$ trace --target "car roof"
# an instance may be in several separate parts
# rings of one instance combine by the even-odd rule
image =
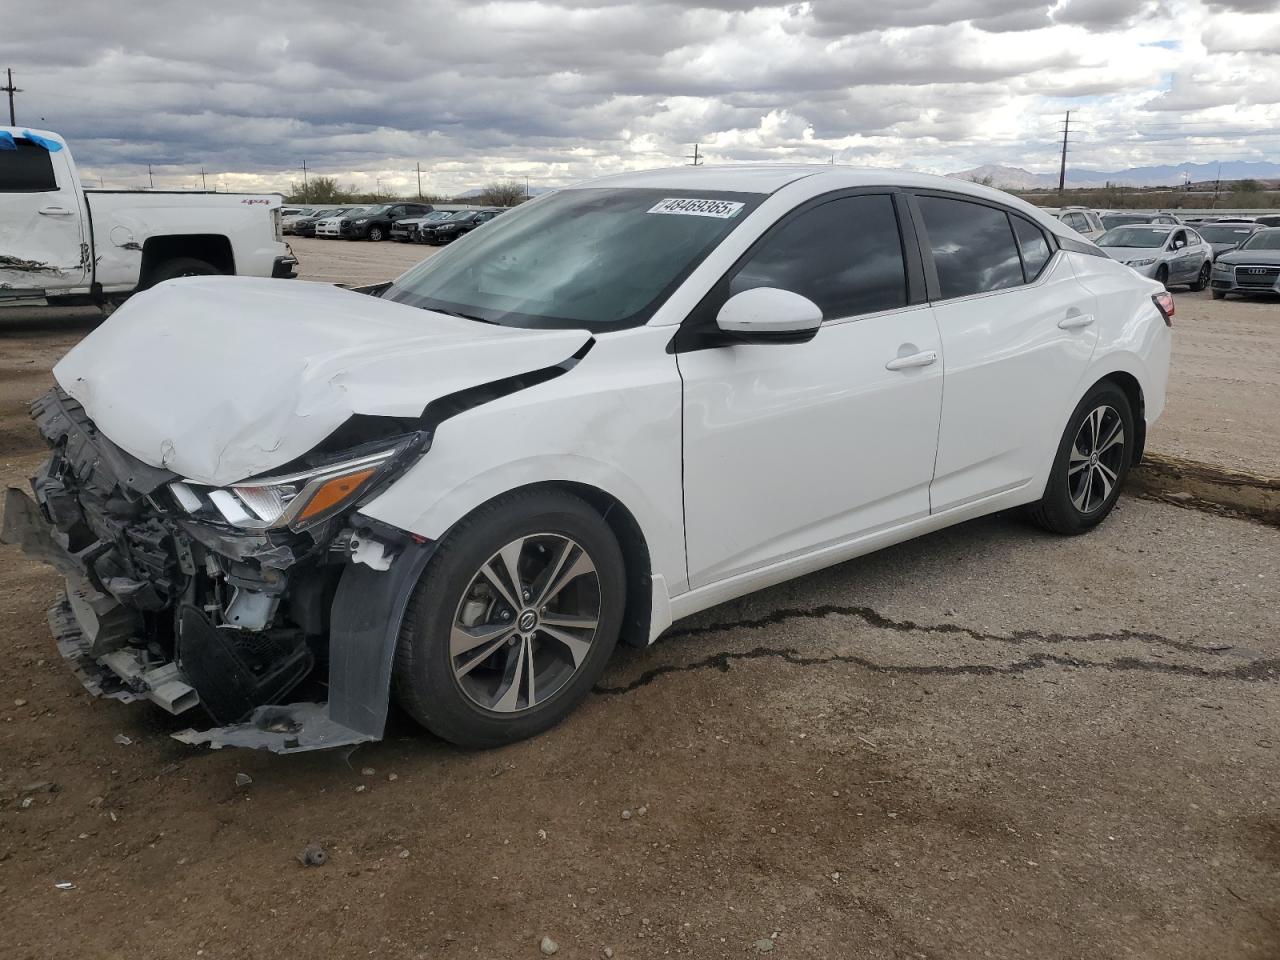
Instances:
[[[1009,194],[960,179],[890,168],[867,168],[826,164],[732,164],[687,166],[615,174],[577,183],[566,190],[606,186],[643,188],[694,189],[735,192],[772,193],[789,184],[805,178],[822,178],[824,189],[834,189],[889,185],[967,193],[1008,202]]]

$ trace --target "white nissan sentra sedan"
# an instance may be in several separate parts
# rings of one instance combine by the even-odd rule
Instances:
[[[197,719],[181,740],[292,752],[380,738],[391,697],[439,737],[480,748],[540,733],[570,713],[598,680],[617,642],[648,645],[675,620],[737,596],[990,512],[1023,506],[1047,530],[1079,535],[1107,517],[1165,400],[1174,301],[1166,292],[1028,204],[990,188],[938,177],[813,165],[677,169],[602,178],[526,203],[389,283],[359,293],[331,286],[227,277],[174,279],[135,297],[66,355],[32,414],[53,452],[25,492],[8,492],[4,534],[63,571],[68,588],[49,613],[62,655],[95,694],[146,701]]]

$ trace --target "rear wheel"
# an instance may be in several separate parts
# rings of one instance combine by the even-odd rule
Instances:
[[[221,275],[222,271],[212,264],[196,258],[178,257],[162,262],[148,272],[144,288],[148,288],[167,280],[179,277]]]
[[[564,491],[543,490],[517,493],[483,507],[456,525],[436,550],[409,605],[396,653],[394,679],[397,700],[417,721],[442,738],[466,747],[493,747],[535,735],[559,722],[581,702],[604,670],[620,631],[625,597],[625,573],[621,552],[609,526],[586,502]]]
[[[1160,265],[1155,274],[1154,279],[1167,289],[1168,285],[1169,273],[1167,265]]]
[[[1211,268],[1210,263],[1206,260],[1201,269],[1195,282],[1190,285],[1191,292],[1198,292],[1203,290],[1209,285]]]
[[[1098,525],[1112,510],[1129,472],[1135,434],[1132,409],[1125,393],[1114,383],[1105,381],[1092,388],[1074,411],[1063,434],[1042,499],[1031,508],[1030,516],[1041,528],[1068,536],[1083,533]]]

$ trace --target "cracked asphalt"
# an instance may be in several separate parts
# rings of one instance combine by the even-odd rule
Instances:
[[[286,756],[189,748],[167,736],[189,724],[145,706],[93,701],[58,660],[43,615],[59,584],[49,570],[0,546],[0,900],[6,958],[334,956],[536,958],[543,935],[559,943],[558,958],[745,957],[769,940],[773,957],[958,960],[973,958],[1274,960],[1280,945],[1280,529],[1126,496],[1104,526],[1085,538],[1055,539],[1007,515],[983,519],[798,580],[681,621],[649,650],[621,650],[583,709],[546,736],[494,752],[469,753],[438,743],[395,714],[386,741],[350,752]],[[0,481],[21,482],[42,456],[16,399],[42,391],[50,361],[93,325],[75,314],[61,326],[18,318],[0,331]],[[296,857],[311,842],[328,850],[326,865],[304,868]]]

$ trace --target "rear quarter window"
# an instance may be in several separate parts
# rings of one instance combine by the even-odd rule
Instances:
[[[24,139],[15,139],[16,150],[0,150],[0,192],[6,193],[47,192],[58,190],[50,152]]]

